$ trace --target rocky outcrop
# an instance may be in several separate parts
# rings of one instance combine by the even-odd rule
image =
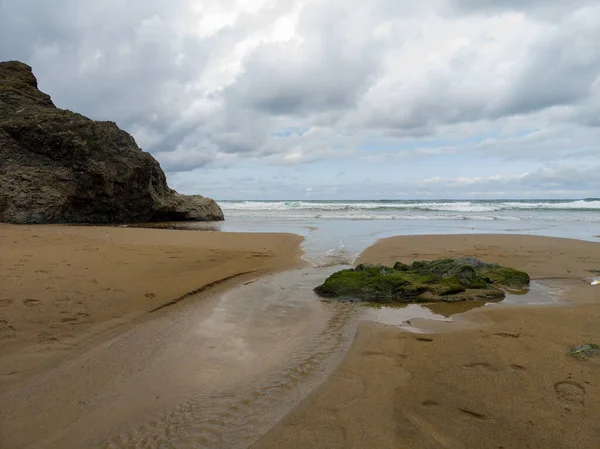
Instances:
[[[475,300],[497,300],[506,297],[503,288],[524,289],[528,287],[530,280],[526,273],[491,263],[487,263],[473,257],[463,257],[452,259],[442,259],[434,261],[416,261],[409,266],[398,261],[393,268],[380,265],[362,264],[353,269],[342,270],[333,274],[321,285],[315,288],[315,292],[323,297],[386,303],[391,302],[407,303],[441,301],[449,302]]]
[[[168,187],[165,175],[157,161],[149,154],[139,148],[132,136],[117,127],[116,123],[94,121],[74,112],[56,108],[49,96],[38,89],[36,79],[30,67],[20,62],[0,62],[0,221],[12,223],[111,223],[165,221],[202,221],[223,220],[223,213],[217,204],[209,198],[181,195]]]

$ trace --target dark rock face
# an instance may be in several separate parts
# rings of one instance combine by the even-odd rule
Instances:
[[[331,275],[322,285],[315,288],[317,294],[323,297],[379,302],[398,302],[405,303],[443,301],[447,302],[477,300],[493,300],[504,299],[505,293],[500,287],[519,289],[527,288],[531,279],[526,273],[513,269],[482,261],[473,257],[452,258],[433,261],[415,261],[410,266],[397,261],[393,268],[380,265],[362,264],[353,269],[341,270]]]
[[[181,195],[168,187],[164,173],[155,159],[138,147],[132,136],[117,127],[116,123],[94,121],[74,112],[56,108],[49,96],[37,89],[37,81],[30,67],[20,62],[0,62],[0,222],[19,223],[114,223],[156,221],[202,221],[223,220],[223,213],[217,204],[209,198]]]

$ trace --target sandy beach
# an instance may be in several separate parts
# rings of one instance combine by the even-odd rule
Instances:
[[[495,307],[481,308],[468,313],[468,319],[478,326],[455,330],[451,324],[438,333],[413,334],[381,325],[366,323],[359,328],[356,339],[342,364],[326,383],[253,447],[258,448],[548,448],[600,448],[600,357],[580,361],[567,354],[569,349],[578,344],[600,343],[600,289],[589,284],[590,270],[600,269],[600,244],[572,240],[530,236],[472,235],[468,236],[421,236],[397,237],[381,240],[362,254],[359,262],[393,263],[446,256],[471,255],[528,271],[534,280],[557,283],[564,287],[561,300],[567,305],[536,307]]]
[[[57,226],[53,225],[33,226],[0,225],[0,390],[86,344],[93,344],[138,318],[145,318],[150,312],[209,286],[229,279],[241,281],[244,276],[257,276],[299,265],[301,237],[290,234],[257,234],[179,231],[114,227]]]
[[[282,1],[0,1],[0,449],[600,449],[600,44],[600,0],[562,1]]]
[[[227,399],[236,410],[257,399],[251,380],[267,369],[286,372],[286,360],[297,356],[283,338],[278,345],[272,334],[299,342],[303,334],[320,331],[311,324],[321,320],[319,309],[308,309],[278,329],[277,324],[242,338],[264,339],[261,363],[249,363],[257,356],[240,351],[236,330],[210,326],[241,326],[242,316],[215,320],[210,313],[194,311],[207,297],[270,273],[301,266],[301,237],[290,234],[248,234],[105,227],[21,226],[1,225],[0,229],[1,381],[0,396],[6,405],[0,415],[0,434],[10,447],[76,447],[89,433],[97,443],[106,436],[139,426],[138,430],[112,441],[107,447],[136,447],[146,441],[146,432],[155,436],[155,448],[189,418],[187,435],[194,435],[205,418],[193,415],[196,405],[203,411],[204,395],[189,397],[201,384],[210,392],[227,391],[227,379],[249,378],[251,384],[238,390],[246,396]],[[415,319],[414,324],[431,330],[420,334],[363,321],[347,354],[333,374],[294,409],[252,446],[259,448],[465,448],[506,448],[537,447],[596,448],[600,445],[600,357],[578,360],[567,354],[574,345],[600,342],[600,288],[589,284],[594,271],[600,269],[600,244],[559,238],[503,235],[435,235],[386,238],[365,250],[357,261],[387,264],[447,256],[472,255],[523,270],[561,296],[558,303],[542,306],[484,306],[458,316],[456,322],[431,322]],[[241,422],[230,419],[221,430],[234,433]],[[260,306],[260,295],[253,298],[257,307],[281,307],[275,295],[269,305]],[[255,409],[270,413],[268,396],[263,405]],[[175,301],[177,314],[165,313]],[[122,333],[137,322],[148,324]],[[190,357],[189,350],[201,351],[198,358]],[[206,447],[224,447],[216,440]],[[290,302],[287,313],[298,307]]]

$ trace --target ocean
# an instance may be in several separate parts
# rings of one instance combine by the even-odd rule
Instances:
[[[461,200],[389,200],[367,201],[311,201],[307,200],[289,201],[223,201],[219,202],[227,217],[301,219],[386,220],[456,220],[489,221],[497,220],[506,221],[551,221],[600,222],[600,198],[573,200],[478,200],[471,201]]]
[[[569,238],[591,241],[599,241],[600,229],[600,198],[567,200],[426,200],[332,201],[305,200],[283,201],[218,201],[225,214],[225,221],[208,223],[180,223],[174,227],[234,232],[288,232],[302,235],[305,239],[302,245],[305,259],[316,267],[352,264],[361,251],[381,238],[398,235],[451,234],[525,234]]]

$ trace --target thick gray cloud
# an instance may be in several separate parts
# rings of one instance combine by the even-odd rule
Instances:
[[[379,69],[381,47],[367,36],[356,32],[371,24],[368,17],[354,16],[341,19],[334,11],[327,8],[319,8],[300,16],[296,30],[302,37],[302,43],[297,48],[282,45],[276,42],[260,46],[246,58],[243,72],[226,92],[228,102],[235,105],[241,101],[244,105],[270,115],[287,115],[300,116],[313,115],[322,111],[339,110],[341,115],[345,110],[355,107],[357,101]]]
[[[407,164],[425,158],[460,157],[493,158],[506,164],[507,177],[518,162],[539,164],[578,158],[599,162],[600,50],[600,5],[597,1],[433,0],[423,2],[283,0],[171,1],[147,0],[88,2],[72,0],[0,0],[0,59],[20,59],[32,65],[41,85],[60,107],[72,109],[96,119],[113,120],[133,134],[143,148],[152,152],[171,176],[201,167],[231,168],[251,162],[254,166],[301,165],[321,160],[346,161]]]
[[[550,107],[574,104],[590,99],[593,95],[593,83],[600,79],[600,46],[596,43],[600,42],[600,22],[579,16],[567,18],[560,28],[546,38],[531,46],[526,60],[518,71],[518,75],[505,112],[511,113],[536,111]]]
[[[242,99],[244,105],[272,115],[302,115],[312,114],[325,110],[338,109],[342,110],[354,107],[358,98],[366,83],[369,76],[376,67],[368,52],[361,52],[351,55],[342,55],[335,47],[343,42],[328,42],[323,45],[314,41],[315,50],[306,49],[300,54],[289,56],[286,50],[274,44],[266,45],[252,55],[246,65],[246,71],[227,92],[229,102],[235,103]]]
[[[1,59],[21,59],[33,65],[41,88],[46,90],[62,105],[91,115],[95,118],[115,120],[128,129],[138,123],[148,123],[158,132],[163,132],[176,117],[178,103],[187,100],[185,89],[204,68],[203,63],[206,59],[207,48],[212,42],[183,38],[177,35],[177,11],[186,7],[187,1],[178,1],[166,3],[158,1],[123,2],[112,0],[99,3],[85,3],[69,0],[48,2],[31,0],[15,1],[5,0],[1,7],[0,29]]]

